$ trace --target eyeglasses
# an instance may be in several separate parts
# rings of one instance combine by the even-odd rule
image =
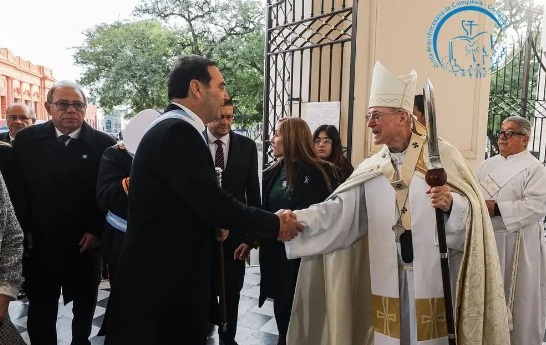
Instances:
[[[80,102],[75,102],[71,103],[67,101],[59,101],[55,102],[50,102],[48,103],[53,104],[60,110],[66,110],[71,106],[72,106],[78,111],[85,109],[86,105],[86,103]]]
[[[383,113],[376,111],[369,113],[368,112],[366,116],[365,117],[368,122],[371,119],[375,120],[373,121],[378,121],[382,116],[388,114],[393,114],[398,113],[401,111],[399,110],[395,110],[397,111],[389,112],[383,112]]]
[[[320,138],[318,137],[314,139],[314,144],[316,145],[320,145],[322,143],[323,145],[330,144],[332,143],[332,139],[326,138]]]
[[[29,121],[31,119],[25,115],[8,115],[6,116],[7,120],[14,121],[19,120],[23,122]]]
[[[234,117],[234,115],[220,115],[220,118],[216,120],[219,121],[226,119],[228,121],[232,121]]]
[[[511,138],[515,135],[521,136],[525,136],[526,135],[525,133],[517,132],[510,130],[506,131],[500,130],[496,133],[499,138],[503,135],[504,135],[506,139],[510,139]]]

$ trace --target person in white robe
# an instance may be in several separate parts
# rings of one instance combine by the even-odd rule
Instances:
[[[304,225],[304,232],[285,244],[288,258],[303,257],[298,279],[288,337],[288,344],[306,345],[369,344],[383,345],[448,344],[444,297],[436,231],[435,208],[441,209],[444,213],[453,287],[457,281],[457,297],[454,309],[457,339],[460,344],[509,344],[507,317],[498,258],[491,226],[483,199],[479,198],[479,188],[470,169],[458,151],[446,142],[439,142],[441,158],[448,176],[448,184],[430,188],[424,180],[428,151],[425,136],[411,114],[416,86],[416,72],[398,78],[377,61],[374,70],[367,118],[376,144],[384,144],[382,150],[360,164],[352,175],[324,202],[299,211],[286,211],[283,216],[295,218]]]
[[[543,224],[546,213],[546,172],[544,166],[527,149],[531,131],[531,123],[521,116],[510,116],[503,121],[498,138],[499,155],[490,158],[481,163],[477,171],[477,177],[492,220],[504,282],[504,286],[510,326],[511,345],[542,345],[546,320],[546,244]]]

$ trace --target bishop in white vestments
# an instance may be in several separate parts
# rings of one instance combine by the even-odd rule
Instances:
[[[492,231],[483,200],[478,197],[479,189],[466,162],[455,148],[442,141],[439,146],[442,162],[449,178],[446,185],[429,188],[424,179],[428,150],[425,137],[411,115],[416,85],[416,72],[397,77],[378,62],[374,68],[367,120],[376,144],[384,144],[381,151],[360,164],[348,180],[338,188],[328,200],[305,210],[286,212],[304,225],[305,229],[298,237],[286,243],[288,258],[304,257],[301,264],[288,337],[288,344],[309,345],[366,344],[387,345],[448,344],[444,297],[436,228],[435,209],[440,208],[444,214],[453,288],[458,293],[455,305],[456,335],[461,344],[480,344],[484,343],[508,345],[507,319],[499,264]]]
[[[485,160],[478,168],[477,175],[483,195],[486,200],[494,230],[502,272],[504,277],[504,287],[511,331],[511,345],[542,345],[546,318],[546,246],[543,221],[546,214],[546,172],[544,166],[527,149],[532,126],[527,119],[519,116],[511,116],[504,120],[499,132],[498,143],[500,154]]]

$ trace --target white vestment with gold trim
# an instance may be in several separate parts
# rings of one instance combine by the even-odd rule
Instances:
[[[497,244],[500,262],[504,278],[504,285],[507,303],[509,299],[511,286],[514,296],[512,312],[513,318],[513,329],[510,333],[512,345],[542,345],[546,318],[546,245],[543,220],[546,213],[546,173],[542,164],[528,151],[505,157],[497,155],[481,163],[476,173],[485,199],[497,201],[501,216],[491,217]],[[518,233],[520,233],[517,271],[514,277],[514,261]]]
[[[411,181],[409,188],[409,203],[414,251],[414,261],[410,264],[403,263],[400,257],[400,245],[396,243],[392,227],[398,219],[394,189],[385,175],[379,175],[352,189],[338,194],[330,200],[320,205],[320,212],[313,206],[307,210],[297,211],[298,220],[306,226],[305,231],[287,245],[287,255],[292,258],[325,253],[350,246],[357,239],[368,233],[372,299],[383,305],[375,309],[375,325],[374,344],[388,345],[447,344],[447,338],[439,335],[446,329],[443,299],[442,281],[435,221],[435,209],[431,206],[429,197],[426,193],[428,186],[424,180],[422,173],[417,173]],[[448,247],[461,253],[463,249],[469,205],[465,197],[453,192],[454,197],[451,216],[447,218],[446,227]],[[415,298],[435,303],[429,307],[430,317],[421,313],[417,314]],[[418,323],[427,340],[418,342]],[[459,265],[452,266],[453,288],[457,275]],[[397,311],[388,306],[389,300],[397,305]],[[357,218],[359,222],[350,222]],[[433,301],[440,301],[439,306]]]
[[[304,231],[286,245],[287,255],[291,257],[302,257],[288,335],[288,344],[293,345],[436,344],[448,344],[445,337],[433,338],[437,334],[444,332],[439,307],[443,305],[438,253],[435,231],[435,212],[426,193],[427,188],[423,178],[423,161],[417,163],[418,168],[409,185],[409,199],[414,248],[413,271],[403,269],[392,228],[397,218],[394,189],[384,174],[383,164],[391,164],[385,146],[381,151],[363,162],[345,183],[340,186],[327,201],[296,212],[298,219],[306,225]],[[486,207],[470,168],[457,150],[446,142],[439,142],[440,152],[454,196],[453,208],[446,224],[448,247],[463,250],[460,270],[452,265],[452,277],[459,272],[456,286],[457,296],[454,309],[457,339],[461,343],[472,345],[486,344],[509,345],[509,334],[500,267],[490,220],[485,212]],[[426,145],[422,156],[427,157]]]

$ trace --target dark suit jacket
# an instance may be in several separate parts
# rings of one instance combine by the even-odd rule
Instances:
[[[112,310],[107,336],[106,343],[120,345],[151,344],[158,345],[179,343],[200,345],[206,343],[211,290],[212,250],[215,226],[238,231],[257,231],[272,240],[278,236],[279,217],[256,208],[251,208],[238,202],[218,186],[213,162],[202,133],[198,133],[192,125],[182,119],[167,119],[158,123],[145,134],[140,143],[133,162],[129,198],[128,228],[121,256],[115,285],[112,292],[116,305]],[[147,272],[153,272],[160,281],[151,285],[142,280]],[[155,298],[159,287],[167,298]],[[174,104],[165,110],[178,109]]]
[[[251,206],[260,207],[261,203],[260,189],[258,173],[257,152],[256,143],[251,139],[230,131],[230,144],[227,165],[222,175],[222,188],[234,197],[241,202]],[[250,242],[251,238],[246,233],[235,231],[228,236],[224,243],[224,248],[227,257],[230,254],[233,261],[233,251],[243,242]]]
[[[100,211],[95,202],[96,181],[99,163],[104,150],[115,143],[108,135],[95,130],[84,122],[78,139],[72,139],[65,148],[59,144],[53,123],[49,121],[43,124],[30,126],[18,132],[13,146],[16,168],[18,197],[14,200],[16,209],[24,231],[32,234],[34,246],[30,256],[34,258],[41,268],[35,274],[42,274],[44,279],[60,279],[63,285],[64,294],[87,277],[73,277],[74,271],[81,271],[77,266],[84,255],[79,254],[79,243],[84,233],[88,232],[100,237],[104,220],[104,212]]]
[[[107,148],[102,157],[99,169],[97,181],[97,201],[99,208],[105,212],[110,211],[127,221],[128,198],[122,186],[121,180],[129,176],[133,159],[129,153],[123,148],[117,145]]]
[[[8,144],[12,142],[11,141],[9,134],[9,131],[7,131],[3,133],[0,133],[0,141],[8,143]]]

